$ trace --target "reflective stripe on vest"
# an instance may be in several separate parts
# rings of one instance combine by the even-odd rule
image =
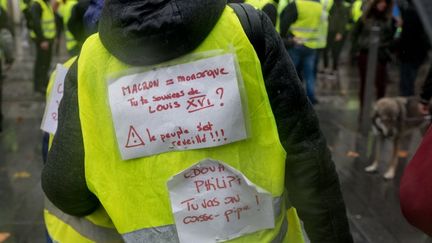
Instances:
[[[143,241],[152,237],[150,232],[161,231],[169,238],[174,235],[170,229],[174,222],[166,183],[170,178],[199,161],[208,158],[222,161],[239,170],[252,182],[271,193],[276,198],[283,194],[285,179],[285,162],[286,154],[280,142],[274,117],[266,91],[259,60],[256,53],[243,30],[241,24],[233,10],[227,7],[212,31],[207,37],[188,57],[223,49],[235,51],[247,99],[245,103],[249,115],[251,135],[248,139],[222,146],[202,149],[161,153],[156,155],[125,161],[121,159],[112,120],[111,110],[106,101],[109,99],[107,92],[107,77],[113,74],[125,72],[136,68],[123,63],[110,54],[101,42],[98,34],[91,36],[84,44],[78,62],[78,102],[84,145],[86,179],[87,185],[102,203],[117,229],[125,237]],[[245,235],[229,242],[270,242],[280,234],[280,229],[286,217],[284,212],[275,221],[275,228]],[[176,60],[170,60],[171,65]],[[286,203],[285,196],[282,205]],[[299,226],[296,231],[301,232]],[[297,242],[303,242],[300,238]]]
[[[301,40],[306,47],[314,49],[318,48],[319,44],[320,34],[320,27],[322,15],[323,8],[321,3],[316,1],[304,0],[297,0],[296,4],[298,15],[296,22],[290,26],[290,31],[296,38]]]
[[[156,227],[144,229],[129,233],[123,235],[124,240],[128,243],[149,242],[157,242],[159,239],[159,242],[174,243],[178,242],[177,231],[175,225],[168,225],[166,226]],[[275,218],[281,217],[281,213],[285,214],[286,212],[285,210],[291,206],[282,205],[283,201],[283,197],[278,197],[273,199],[274,212]],[[279,233],[270,243],[276,243],[283,242],[283,240],[286,236],[288,229],[288,222],[286,217],[283,217],[284,219],[280,227]]]
[[[56,35],[56,29],[55,18],[53,10],[49,4],[42,0],[35,0],[32,2],[38,3],[41,7],[42,11],[41,22],[41,26],[44,38],[49,39],[54,39]],[[31,35],[32,38],[36,38],[36,35],[34,31],[33,32],[32,30]]]
[[[97,225],[85,218],[71,216],[64,213],[53,205],[47,198],[45,201],[45,206],[46,210],[45,215],[45,219],[51,223],[46,225],[49,226],[53,225],[53,227],[46,227],[49,233],[53,240],[63,243],[70,242],[70,243],[87,241],[85,242],[123,242],[121,237],[114,228],[109,228]]]

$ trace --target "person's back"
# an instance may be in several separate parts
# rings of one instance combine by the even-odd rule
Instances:
[[[155,241],[174,242],[195,230],[191,237],[203,235],[212,241],[231,238],[235,242],[248,240],[252,242],[284,242],[291,237],[295,243],[301,242],[301,233],[297,227],[287,235],[287,229],[298,222],[295,213],[287,218],[285,209],[291,206],[285,199],[284,188],[288,188],[289,199],[302,216],[311,239],[320,242],[352,242],[335,171],[317,121],[281,42],[268,18],[261,14],[265,45],[265,58],[259,60],[235,13],[225,5],[225,1],[170,1],[158,4],[139,1],[125,3],[119,0],[106,2],[100,23],[99,33],[90,37],[84,45],[76,67],[72,66],[66,81],[64,97],[60,108],[59,127],[42,176],[43,188],[50,200],[65,212],[79,216],[90,214],[102,203],[118,230],[127,242]],[[203,198],[196,210],[195,197],[202,197],[201,190],[210,191],[212,198]],[[215,239],[211,228],[223,226]],[[176,220],[179,207],[184,214],[180,223]],[[187,193],[178,193],[177,187],[193,189]],[[255,185],[265,189],[271,196],[261,190],[254,195]],[[236,229],[237,221],[249,230]],[[195,183],[195,187],[181,187],[186,183]],[[213,209],[223,214],[205,214]],[[192,172],[179,177],[174,177],[183,171]],[[199,171],[205,173],[216,172],[202,178]],[[171,202],[192,195],[177,204]],[[331,204],[322,204],[322,200],[332,200]],[[275,214],[266,206],[275,207]],[[237,77],[241,77],[242,81],[238,86]],[[296,230],[300,236],[291,236]],[[63,178],[60,186],[58,178]],[[217,221],[219,226],[210,222]]]

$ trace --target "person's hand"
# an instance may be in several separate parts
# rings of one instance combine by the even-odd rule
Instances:
[[[49,42],[47,41],[43,41],[40,43],[40,47],[42,50],[46,50],[45,51],[49,49]]]
[[[337,33],[335,37],[335,41],[338,42],[342,40],[343,39],[343,35],[341,33]]]
[[[429,115],[429,105],[421,103],[418,104],[418,109],[421,114],[424,115]]]

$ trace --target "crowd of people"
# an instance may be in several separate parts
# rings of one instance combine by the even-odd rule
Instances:
[[[397,56],[400,61],[400,96],[414,96],[418,70],[426,60],[430,46],[419,17],[411,0],[258,0],[233,1],[219,0],[167,0],[163,1],[113,0],[20,0],[20,7],[36,51],[33,77],[34,91],[46,95],[53,51],[58,40],[63,39],[71,59],[62,66],[69,70],[64,81],[64,93],[59,109],[57,132],[50,135],[42,177],[42,184],[46,197],[45,220],[49,239],[56,242],[214,242],[224,239],[234,242],[304,242],[301,222],[311,242],[348,243],[352,240],[338,178],[328,147],[320,130],[313,105],[320,102],[314,91],[321,58],[324,76],[338,78],[340,56],[346,42],[351,42],[351,58],[358,66],[360,78],[359,101],[363,103],[372,28],[379,27],[380,34],[375,83],[376,98],[385,97],[388,82],[387,65]],[[255,195],[258,211],[263,210],[271,219],[272,227],[261,226],[257,219],[240,221],[240,211],[236,211],[242,229],[237,229],[224,221],[206,222],[205,229],[178,221],[178,212],[189,200],[176,205],[172,197],[178,192],[169,186],[175,176],[185,170],[198,171],[208,165],[210,159],[221,167],[233,169],[230,173],[247,178],[247,182],[266,191],[270,198],[271,209],[259,206],[259,197]],[[196,77],[178,82],[174,79],[158,80],[165,74],[177,74],[176,69],[198,73],[200,67],[211,68],[217,65],[219,75],[235,74],[227,82],[234,91],[218,87],[215,92],[221,100],[228,96],[217,110],[210,100],[213,86],[207,83],[188,87]],[[14,62],[6,42],[14,32],[8,21],[7,5],[0,5],[0,44],[7,66]],[[113,90],[115,82],[128,87],[142,81],[135,92],[142,94],[137,101],[123,93],[119,99]],[[191,214],[200,222],[214,220],[208,214],[207,207],[219,207],[218,192],[211,203]],[[426,112],[432,94],[430,81],[423,86],[421,109]],[[180,111],[184,95],[190,95],[186,108],[204,106],[184,114]],[[147,114],[144,110],[161,99],[170,101]],[[231,188],[228,193],[249,196],[249,190]],[[151,135],[152,130],[165,129],[162,141]],[[197,137],[188,140],[175,133],[179,130]],[[153,79],[150,86],[143,86],[145,79]],[[226,139],[212,140],[220,132]],[[238,204],[245,212],[251,206]],[[193,103],[201,91],[201,102]],[[123,102],[134,107],[119,108]],[[221,130],[213,131],[216,121]],[[209,125],[204,129],[200,124],[205,122]],[[170,86],[185,89],[174,91]],[[201,196],[197,191],[191,199]],[[178,110],[175,116],[166,114]],[[204,140],[204,146],[194,144]],[[224,61],[210,61],[225,57]],[[214,82],[222,82],[214,75]],[[159,87],[161,93],[152,90]]]

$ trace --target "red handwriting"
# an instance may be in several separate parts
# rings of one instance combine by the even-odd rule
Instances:
[[[210,77],[214,79],[220,76],[226,75],[230,73],[226,71],[225,68],[215,68],[213,69],[208,69],[195,73],[188,75],[179,75],[177,76],[177,80],[179,83],[182,82],[187,82],[199,79],[204,79],[202,78]]]
[[[246,206],[235,208],[237,207],[235,207],[231,209],[226,210],[224,213],[225,218],[227,222],[229,222],[235,219],[240,220],[241,218],[241,213],[250,209],[251,208],[247,205],[244,205]]]
[[[145,90],[149,90],[153,88],[159,87],[159,81],[157,78],[156,80],[150,81],[144,81],[140,83],[121,87],[121,88],[123,95],[124,96],[132,94],[135,94]]]
[[[62,94],[63,92],[63,84],[60,83],[57,88],[57,93]]]
[[[173,99],[177,99],[183,97],[185,94],[183,90],[176,92],[172,92],[159,96],[153,96],[153,102],[157,102],[163,100]]]
[[[206,143],[207,141],[206,134],[200,135],[199,133],[198,135],[188,138],[172,141],[171,143],[173,147],[171,147],[171,148],[184,146],[198,144]]]
[[[220,95],[220,100],[222,100],[224,92],[224,90],[221,86],[220,88],[216,89],[216,94]],[[221,101],[220,106],[224,106],[224,103],[222,102]]]
[[[53,112],[52,114],[51,112],[51,116],[54,121],[57,121],[58,120],[58,116],[57,112]]]
[[[206,95],[200,95],[198,96],[190,97],[187,101],[188,106],[187,106],[186,110],[188,110],[188,113],[191,113],[208,108],[213,107],[214,105]]]
[[[225,141],[227,141],[227,138],[225,138],[225,133],[224,129],[220,129],[218,133],[218,131],[212,132],[210,132],[211,139],[213,140],[213,142],[219,141],[217,142],[219,142],[223,139]]]
[[[209,121],[205,122],[199,122],[196,126],[191,129],[179,126],[174,129],[170,131],[164,132],[153,132],[151,128],[133,129],[129,128],[128,140],[131,140],[126,144],[136,144],[132,141],[136,141],[141,146],[143,146],[145,138],[145,142],[154,143],[161,142],[166,144],[169,149],[177,149],[175,148],[185,149],[189,146],[202,144],[209,143],[221,143],[221,140],[224,144],[228,140],[225,136],[224,129],[216,129],[213,123]],[[52,118],[57,120],[57,114]],[[134,146],[124,146],[128,149]]]
[[[196,127],[197,127],[198,132],[205,131],[212,131],[213,126],[213,122],[212,124],[209,120],[205,125],[201,125],[203,124],[200,122],[199,123]]]
[[[130,107],[136,107],[141,106],[148,105],[147,109],[150,114],[178,109],[185,106],[188,113],[193,113],[202,110],[210,108],[215,106],[214,102],[205,94],[201,94],[201,91],[197,89],[192,87],[189,91],[181,90],[158,95],[153,95],[150,100],[143,96],[135,97],[131,97],[127,99],[127,102]],[[216,89],[216,94],[219,95],[220,102],[220,106],[224,106],[224,103],[222,101],[224,93],[224,88],[220,87]],[[181,99],[187,94],[189,97],[186,99]],[[123,87],[121,88],[127,90],[127,88],[132,86]],[[143,90],[143,86],[136,85],[136,87],[141,87]],[[125,94],[130,91],[123,91]],[[165,101],[171,101],[162,103],[161,102]]]
[[[172,85],[174,84],[174,80],[172,79],[170,79],[166,81],[166,84],[167,86]]]
[[[189,131],[187,129],[183,129],[180,127],[178,127],[175,131],[170,133],[160,134],[160,138],[162,142],[165,142],[167,138],[168,139],[172,138],[176,138],[180,139],[183,134],[189,134]]]
[[[220,173],[225,171],[225,166],[221,164],[218,164],[218,166],[210,166],[206,167],[196,168],[191,169],[185,173],[184,172],[184,177],[187,178],[193,178],[201,175],[205,175],[209,173]]]
[[[230,176],[215,177],[217,178],[211,177],[210,179],[200,180],[196,180],[194,181],[195,189],[197,193],[212,191],[214,191],[231,188],[235,186],[240,186],[241,184],[241,178],[237,176],[233,176],[229,175]]]
[[[200,91],[194,88],[191,88],[189,92],[188,90],[188,95],[192,96],[200,94]]]
[[[240,197],[238,193],[237,195],[233,196],[229,196],[224,198],[224,204],[235,204],[240,202]]]
[[[176,109],[181,107],[180,103],[176,101],[172,102],[171,102],[164,104],[158,104],[155,108],[151,106],[148,107],[149,113],[151,114],[156,112],[167,111],[172,109]]]
[[[140,96],[140,98],[139,99],[133,98],[128,99],[128,101],[131,107],[137,107],[139,104],[144,105],[149,103],[149,101],[145,98],[143,97],[145,96]]]
[[[219,216],[220,215],[206,214],[201,214],[203,215],[195,216],[188,216],[183,219],[183,223],[186,224],[201,222],[205,222],[214,220],[215,218]]]
[[[125,146],[125,148],[132,148],[141,146],[145,146],[145,144],[143,140],[137,132],[135,128],[132,126],[130,126],[129,129],[128,138],[127,142]]]
[[[220,204],[218,198],[214,197],[210,199],[204,199],[199,202],[198,200],[195,200],[195,198],[190,198],[180,203],[182,204],[186,204],[187,206],[188,211],[195,211],[201,208],[205,209],[209,208],[218,207]]]

